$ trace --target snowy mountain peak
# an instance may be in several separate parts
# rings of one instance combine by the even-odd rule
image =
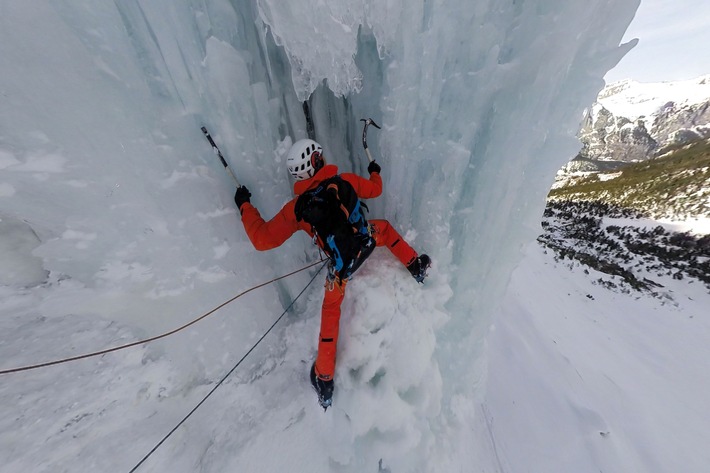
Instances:
[[[638,82],[631,79],[622,79],[624,80],[617,81],[607,85],[599,94],[598,98],[599,100],[621,93],[626,90],[633,87],[634,84],[638,84]]]
[[[609,85],[600,92],[597,101],[615,115],[625,117],[632,120],[642,117],[649,117],[655,114],[668,103],[672,102],[678,106],[691,105],[705,102],[710,100],[710,74],[689,80],[653,83],[644,83],[628,79],[616,82]]]
[[[580,170],[580,166],[588,171],[594,169],[607,169],[610,164],[614,167],[620,163],[644,160],[663,153],[670,147],[681,146],[697,141],[710,138],[710,74],[695,79],[686,81],[651,83],[642,83],[628,79],[611,84],[601,91],[596,101],[588,111],[579,135],[584,147],[566,170]]]

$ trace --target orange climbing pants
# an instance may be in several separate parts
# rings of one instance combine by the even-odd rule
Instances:
[[[325,294],[322,307],[320,334],[317,357],[315,365],[318,377],[324,380],[333,379],[335,369],[337,345],[339,330],[339,322],[341,314],[341,304],[344,298],[347,280],[341,281],[337,278],[332,285],[326,280]],[[406,267],[416,259],[417,255],[415,251],[386,220],[371,220],[370,223],[377,246],[386,246]]]

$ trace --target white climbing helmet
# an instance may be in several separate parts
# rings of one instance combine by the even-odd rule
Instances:
[[[286,162],[289,171],[294,178],[298,181],[307,179],[311,177],[323,166],[324,162],[322,155],[322,147],[316,142],[310,139],[301,139],[293,144],[288,153]]]

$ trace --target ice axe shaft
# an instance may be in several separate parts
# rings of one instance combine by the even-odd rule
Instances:
[[[365,122],[364,129],[363,127],[362,141],[365,151],[370,162],[374,161],[373,160],[366,141],[367,131],[368,125],[372,125],[380,130],[382,128],[374,122],[371,117],[366,119],[359,120]]]
[[[206,127],[202,126],[201,129],[206,138],[209,142],[213,148],[214,152],[217,154],[223,165],[227,171],[234,180],[238,188],[242,186],[241,185],[234,174],[211,136]]]

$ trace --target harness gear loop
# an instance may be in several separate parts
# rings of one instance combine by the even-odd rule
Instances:
[[[337,272],[334,268],[334,265],[332,261],[329,261],[327,270],[328,270],[324,287],[329,291],[334,291],[336,283],[341,294],[344,294],[344,290],[343,287],[348,280],[340,278]]]

